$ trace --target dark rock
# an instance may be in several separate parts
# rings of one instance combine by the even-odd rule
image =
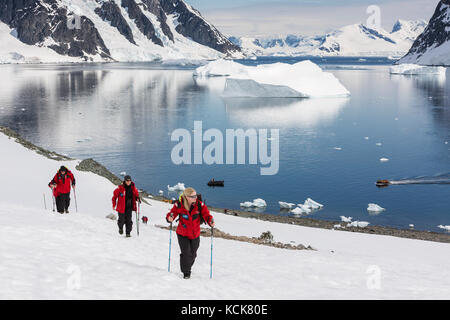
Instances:
[[[114,1],[108,1],[103,3],[101,7],[95,9],[95,13],[100,16],[102,20],[110,22],[111,26],[116,27],[120,34],[122,34],[127,40],[136,45],[133,36],[132,31],[130,27],[121,13],[120,9]]]
[[[408,53],[407,53],[403,59],[416,54],[416,58],[419,58],[425,53],[432,48],[438,47],[450,40],[450,21],[448,18],[450,14],[450,0],[441,0],[438,5],[433,15],[423,33],[416,39]]]
[[[126,9],[130,18],[134,21],[139,29],[147,38],[153,42],[158,45],[163,46],[162,40],[156,36],[156,32],[154,27],[150,20],[146,17],[140,8],[134,0],[122,0],[121,3],[122,7]]]
[[[241,52],[240,48],[234,44],[217,30],[214,26],[205,21],[204,19],[198,11],[192,8],[192,11],[183,0],[160,0],[161,5],[166,14],[178,14],[178,21],[179,23],[176,28],[176,31],[186,37],[190,38],[196,42],[214,49],[220,52],[224,53]]]

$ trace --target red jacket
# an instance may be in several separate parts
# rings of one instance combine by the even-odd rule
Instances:
[[[213,221],[213,218],[208,209],[207,206],[198,200],[192,205],[189,213],[182,204],[177,200],[170,212],[167,214],[166,219],[172,216],[174,220],[179,216],[179,221],[176,233],[182,236],[188,237],[190,239],[197,239],[200,235],[200,225],[201,223],[200,214],[202,215],[204,220],[210,225]],[[199,212],[199,203],[201,206],[201,212]]]
[[[112,200],[113,206],[116,210],[117,212],[122,214],[125,213],[126,207],[126,190],[124,185],[123,184],[118,186],[116,190],[114,191]],[[135,186],[134,182],[131,183],[131,187],[133,194],[132,200],[133,206],[133,211],[137,211],[137,205],[136,201],[140,201],[139,192]]]
[[[67,170],[66,174],[64,175],[61,174],[59,170],[57,174],[56,174],[49,184],[50,188],[52,184],[53,185],[57,185],[56,186],[53,192],[55,197],[59,196],[61,194],[66,194],[71,192],[71,186],[75,186],[76,181],[74,176],[71,171]]]

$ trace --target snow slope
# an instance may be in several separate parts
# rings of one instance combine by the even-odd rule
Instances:
[[[29,45],[22,42],[15,37],[14,30],[10,29],[6,24],[0,22],[0,64],[9,63],[38,63],[61,62],[76,62],[80,59],[63,56],[48,48]]]
[[[45,158],[23,147],[0,133],[0,175],[5,183],[0,184],[0,293],[0,299],[190,299],[194,296],[198,299],[326,299],[330,298],[369,299],[411,298],[416,299],[450,299],[449,244],[438,243],[364,234],[318,229],[268,222],[213,213],[219,229],[235,235],[259,236],[263,232],[271,230],[275,241],[300,243],[313,246],[318,251],[293,251],[221,239],[214,239],[214,279],[209,279],[210,241],[203,237],[191,281],[182,279],[178,270],[179,250],[174,237],[172,251],[172,273],[167,272],[169,231],[156,228],[155,224],[166,225],[164,217],[171,205],[150,200],[151,206],[143,205],[141,214],[149,217],[149,225],[141,226],[139,239],[134,231],[130,240],[118,235],[115,222],[104,217],[111,212],[111,197],[114,186],[107,180],[94,174],[77,171],[74,167],[78,161],[59,162]],[[43,194],[47,194],[47,207],[52,206],[46,184],[62,163],[72,169],[77,179],[78,214],[71,205],[71,214],[60,215],[44,209]]]

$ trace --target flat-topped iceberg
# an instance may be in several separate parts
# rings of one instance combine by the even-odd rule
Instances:
[[[303,98],[318,97],[339,97],[348,96],[351,94],[332,73],[324,72],[319,66],[308,60],[292,64],[283,63],[265,64],[254,66],[246,66],[236,62],[222,59],[211,62],[204,66],[197,68],[193,75],[197,77],[227,76],[223,95],[227,97],[290,97]]]
[[[391,74],[414,75],[440,75],[445,76],[446,72],[446,68],[445,67],[437,66],[425,66],[414,64],[398,64],[400,65],[395,65],[390,67],[390,72]]]

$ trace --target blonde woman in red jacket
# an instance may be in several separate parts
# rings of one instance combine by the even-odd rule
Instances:
[[[181,252],[180,257],[180,267],[185,279],[189,279],[191,274],[191,269],[195,261],[200,242],[200,226],[202,218],[210,227],[215,227],[214,220],[206,205],[199,200],[196,191],[192,188],[186,188],[178,201],[176,201],[173,207],[166,217],[167,222],[172,223],[179,216],[179,223],[176,231]]]

